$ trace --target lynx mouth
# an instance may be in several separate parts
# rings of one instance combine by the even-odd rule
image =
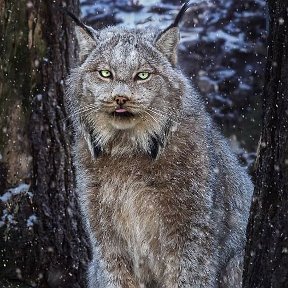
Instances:
[[[134,114],[124,109],[118,109],[111,113],[112,116],[127,118],[134,117]]]

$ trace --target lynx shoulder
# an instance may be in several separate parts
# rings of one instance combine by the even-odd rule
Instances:
[[[88,278],[90,288],[125,287],[206,287],[241,287],[242,261],[245,242],[245,234],[252,190],[252,183],[244,168],[240,166],[223,137],[215,128],[199,96],[177,66],[177,46],[179,39],[178,23],[185,10],[185,5],[172,24],[162,32],[157,29],[131,29],[110,27],[97,31],[82,24],[76,30],[80,51],[80,62],[68,78],[67,101],[75,129],[75,141],[74,154],[77,176],[77,186],[83,213],[93,248],[93,260],[90,265]]]

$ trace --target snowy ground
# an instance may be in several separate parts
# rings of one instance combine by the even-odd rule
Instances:
[[[20,183],[19,185],[6,191],[1,197],[0,195],[0,204],[1,206],[6,205],[4,206],[8,208],[2,210],[2,215],[0,215],[0,228],[5,225],[9,228],[12,225],[18,224],[14,218],[14,210],[12,211],[10,210],[11,206],[9,205],[9,201],[13,201],[13,199],[15,200],[14,196],[23,197],[21,196],[27,197],[31,199],[33,196],[32,192],[29,191],[30,185],[24,183]],[[26,226],[27,228],[32,227],[37,220],[37,218],[35,214],[31,214],[26,220]]]

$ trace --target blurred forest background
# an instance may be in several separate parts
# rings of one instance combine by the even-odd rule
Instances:
[[[57,10],[53,9],[53,5],[60,5],[81,16],[86,24],[99,28],[109,25],[147,26],[158,25],[164,28],[169,25],[183,1],[163,0],[82,0],[44,1],[38,0],[16,1],[0,0],[0,184],[0,287],[85,287],[85,270],[90,257],[90,248],[82,224],[75,191],[73,164],[71,158],[71,144],[73,140],[69,119],[66,115],[63,98],[66,76],[76,63],[77,47],[73,31],[74,24]],[[261,130],[261,97],[264,84],[267,27],[266,4],[265,0],[212,0],[206,2],[192,1],[181,26],[181,41],[179,47],[179,55],[180,65],[195,84],[205,100],[208,109],[222,130],[231,140],[231,144],[242,162],[252,171]]]

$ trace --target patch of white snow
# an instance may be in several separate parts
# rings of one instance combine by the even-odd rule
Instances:
[[[31,197],[34,195],[30,192],[29,191],[30,185],[23,183],[22,183],[17,186],[18,187],[11,188],[5,193],[1,196],[0,197],[0,201],[5,202],[9,201],[13,195],[17,195],[21,193],[26,193]]]

